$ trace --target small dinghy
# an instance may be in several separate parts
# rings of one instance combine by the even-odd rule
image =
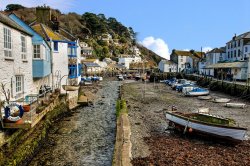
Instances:
[[[242,103],[226,103],[225,105],[226,107],[237,108],[245,108],[246,106],[246,104]]]
[[[209,100],[213,98],[210,96],[198,96],[198,99],[203,100]]]
[[[247,132],[247,128],[245,128],[239,127],[235,125],[235,121],[232,119],[225,118],[214,115],[203,113],[185,113],[174,111],[167,111],[166,114],[166,118],[169,122],[169,128],[172,128],[183,132],[184,134],[188,132],[188,133],[199,134],[205,134],[207,135],[225,139],[225,140],[229,140],[235,142],[239,142],[245,140],[245,137]]]
[[[218,103],[227,103],[231,100],[230,99],[226,98],[215,98],[213,101],[213,102]]]
[[[67,85],[62,85],[63,89],[66,91],[75,91],[79,89],[79,86]]]
[[[188,96],[202,96],[209,95],[209,90],[201,88],[196,88],[192,90],[188,92],[187,91],[185,95]]]

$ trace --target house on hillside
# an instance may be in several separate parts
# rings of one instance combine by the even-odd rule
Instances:
[[[170,56],[170,60],[177,64],[177,71],[180,72],[191,73],[198,72],[198,65],[201,59],[203,58],[204,54],[203,52],[189,51],[176,50],[174,49],[171,54]]]
[[[9,15],[9,17],[24,29],[28,32],[33,35],[32,38],[32,46],[31,50],[33,50],[32,63],[32,70],[33,82],[32,87],[30,87],[37,95],[44,85],[51,87],[52,87],[52,79],[51,60],[51,49],[48,42],[45,40],[28,25],[17,16],[13,13]],[[23,43],[24,41],[22,38],[22,45],[26,45]]]
[[[92,56],[93,50],[93,48],[88,46],[88,44],[84,42],[80,42],[81,52],[81,59],[87,58],[91,56]]]
[[[141,62],[142,60],[140,56],[130,55],[120,55],[119,58],[118,64],[124,65],[128,70],[130,67],[130,63]]]
[[[177,64],[172,61],[168,60],[161,60],[158,65],[158,67],[159,71],[164,73],[165,72],[177,72]]]
[[[134,46],[130,48],[130,51],[136,56],[140,56],[141,54],[141,53],[138,47]]]
[[[17,100],[21,98],[25,98],[28,94],[35,93],[33,86],[32,59],[33,55],[32,48],[32,34],[20,26],[15,22],[7,16],[1,13],[0,14],[0,72],[1,70],[0,78],[0,82],[5,86],[5,90],[10,92],[10,100],[13,101]],[[0,93],[0,99],[5,101],[5,97],[3,93]]]

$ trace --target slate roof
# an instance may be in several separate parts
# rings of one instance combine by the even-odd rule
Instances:
[[[220,48],[215,48],[210,51],[207,53],[225,53],[225,50],[223,50]]]
[[[182,56],[192,56],[192,53],[189,51],[176,50],[173,52],[175,55]]]
[[[178,56],[195,56],[199,58],[203,58],[201,57],[206,53],[202,52],[194,51],[194,53],[193,53],[190,51],[175,50],[174,49],[173,53]]]
[[[235,37],[234,38],[233,36],[234,40],[246,39],[246,38],[250,39],[250,31],[248,32],[246,32]],[[232,41],[231,39],[230,41],[226,42],[228,43]]]
[[[60,34],[56,32],[55,33],[52,29],[45,25],[41,23],[39,23],[32,26],[32,28],[40,35],[44,38],[48,40],[52,39],[53,40],[64,41],[68,41],[70,40]]]
[[[32,36],[32,34],[31,34],[23,28],[16,23],[14,21],[4,14],[0,12],[0,22],[10,27],[26,34],[30,36]]]
[[[84,62],[86,63],[82,63],[87,67],[99,67],[101,66],[96,63]]]

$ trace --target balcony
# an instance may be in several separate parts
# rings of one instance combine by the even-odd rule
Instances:
[[[32,68],[33,66],[33,78],[40,78],[48,76],[51,72],[51,65],[50,61],[48,61],[41,59],[33,59]]]

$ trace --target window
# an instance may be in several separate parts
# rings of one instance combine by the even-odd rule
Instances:
[[[77,78],[77,65],[69,65],[69,78]]]
[[[32,58],[41,58],[41,56],[40,45],[34,45],[34,57]]]
[[[58,51],[58,42],[54,42],[54,51]]]
[[[231,51],[231,58],[233,58],[233,51]]]
[[[239,49],[238,48],[238,56],[239,58],[241,53]]]
[[[21,76],[16,76],[16,93],[21,92],[22,92],[23,86],[23,77]]]
[[[184,64],[181,64],[181,68],[184,68]]]
[[[230,58],[230,52],[228,52],[228,58]]]
[[[245,52],[248,52],[248,47],[245,47]]]
[[[4,30],[4,56],[10,58],[12,58],[12,53],[11,48],[12,50],[12,44],[11,39],[12,41],[11,36],[11,30],[7,28],[2,29]]]
[[[240,47],[240,40],[238,40],[238,47]]]
[[[25,36],[21,36],[21,58],[22,60],[26,60],[27,59],[26,54],[26,41]]]
[[[234,57],[236,57],[236,50],[234,50]]]
[[[183,59],[180,59],[180,62],[183,62]]]

